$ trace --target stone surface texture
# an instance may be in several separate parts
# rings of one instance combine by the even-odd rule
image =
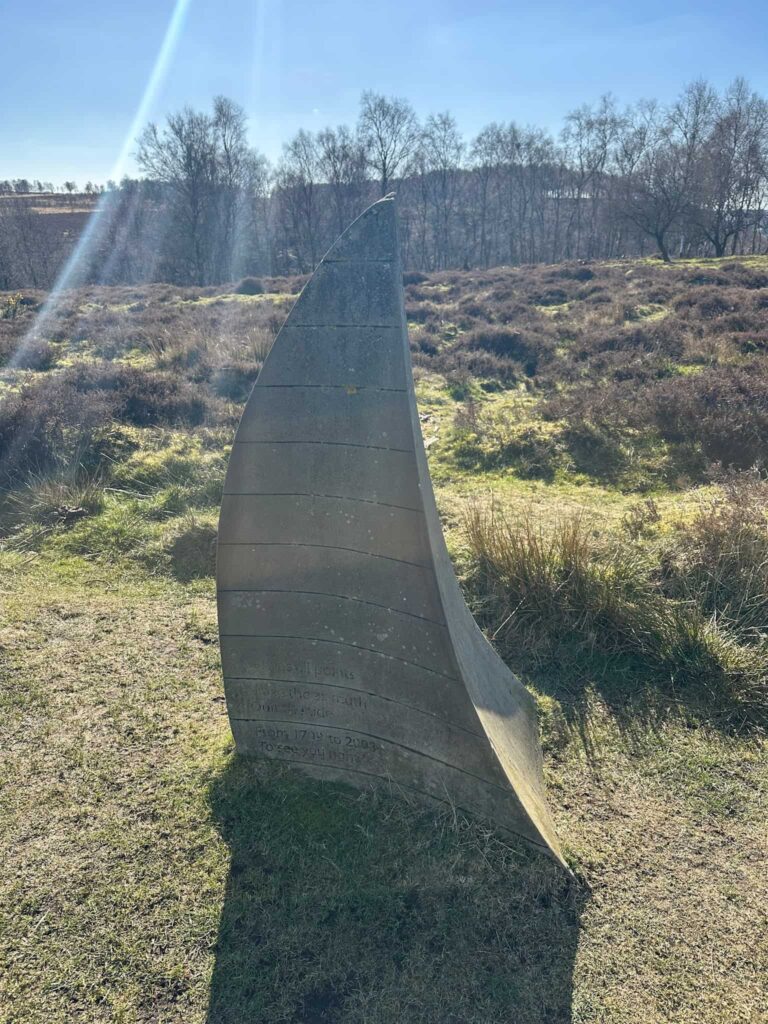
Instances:
[[[465,604],[445,546],[427,466],[413,389],[393,198],[374,204],[340,237],[306,285],[275,342],[244,411],[232,451],[221,509],[217,574],[221,646],[228,713],[239,752],[291,761],[313,775],[363,786],[382,780],[411,792],[454,804],[528,840],[563,861],[545,801],[535,702],[490,647]]]

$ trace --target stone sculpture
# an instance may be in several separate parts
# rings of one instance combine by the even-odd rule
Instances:
[[[335,243],[306,285],[275,342],[247,404],[233,446],[221,508],[217,573],[220,635],[227,706],[238,751],[290,761],[316,776],[361,785],[382,780],[475,813],[549,851],[563,862],[546,804],[534,700],[490,647],[465,604],[445,546],[426,461],[413,389],[393,198],[387,196],[366,210]]]

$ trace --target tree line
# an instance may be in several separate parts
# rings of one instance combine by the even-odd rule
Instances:
[[[64,181],[59,187],[50,181],[42,181],[38,179],[18,178],[14,179],[0,179],[0,195],[29,195],[33,196],[54,195],[61,193],[72,195],[79,191],[77,182],[73,180]],[[116,182],[109,181],[106,186],[88,181],[82,190],[85,195],[98,195],[104,192],[109,188],[113,189],[117,188]]]
[[[395,188],[398,192],[404,265],[421,271],[657,254],[664,258],[762,252],[768,250],[768,103],[740,78],[720,93],[703,80],[689,84],[672,104],[643,101],[622,110],[610,94],[568,113],[559,134],[513,121],[492,123],[468,140],[449,111],[419,120],[407,100],[364,92],[356,125],[297,132],[274,167],[248,142],[246,111],[230,99],[217,96],[209,113],[185,108],[161,124],[149,124],[138,140],[136,158],[142,177],[100,190],[99,207],[78,267],[81,280],[115,283],[158,280],[195,285],[216,284],[245,275],[309,273],[338,234],[369,202]],[[37,277],[21,283],[47,286],[50,267],[35,269],[35,230],[20,198],[0,203],[0,288],[14,276]]]

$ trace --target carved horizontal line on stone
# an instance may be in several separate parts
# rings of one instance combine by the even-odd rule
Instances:
[[[415,512],[424,515],[423,509],[410,506],[404,506],[386,502],[346,495],[327,494],[315,492],[275,492],[259,491],[255,492],[245,491],[232,491],[226,490],[222,493],[227,496],[281,497],[314,497],[348,501],[352,501]]]
[[[396,661],[433,674],[452,681],[457,681],[457,677],[439,671],[413,661],[372,648],[331,639],[307,636],[300,636],[289,634],[249,634],[220,632],[220,638],[260,640],[265,639],[303,640],[315,643],[323,643],[363,651]]]
[[[280,678],[263,676],[231,676],[227,678],[232,682],[273,682],[295,686],[314,686],[347,691],[353,693],[371,697],[394,704],[415,713],[424,715],[481,740],[487,740],[486,734],[473,731],[453,721],[440,716],[417,705],[407,703],[374,691],[347,686],[336,683],[328,683],[314,679],[308,680],[288,680]],[[316,726],[324,728],[329,727],[318,721]]]
[[[289,444],[306,444],[323,445],[337,447],[361,448],[370,450],[402,452],[408,454],[412,454],[415,449],[405,449],[371,445],[357,444],[350,442],[334,442],[321,440],[317,441],[302,439],[294,440],[235,440],[234,445],[266,445]]]
[[[431,563],[423,563],[413,562],[359,549],[339,546],[296,542],[281,542],[271,541],[259,542],[243,541],[239,542],[219,541],[219,546],[256,547],[264,546],[279,547],[302,547],[332,550],[347,551],[415,567],[422,569],[432,569]]]
[[[323,323],[312,321],[306,321],[297,319],[291,321],[291,328],[306,327],[324,329],[359,329],[364,328],[378,330],[391,329],[400,330],[399,326],[391,323],[387,324],[372,324],[367,321],[360,322],[338,323]]]
[[[251,722],[267,725],[289,725],[344,733],[371,739],[403,750],[443,766],[494,789],[506,796],[515,795],[513,791],[457,765],[412,747],[406,744],[367,732],[350,728],[334,726],[319,722],[308,722],[286,719],[241,718],[233,716],[231,721],[244,722]],[[343,770],[347,770],[345,765]]]
[[[359,385],[351,384],[347,385],[319,384],[260,384],[257,382],[255,386],[262,389],[302,389],[343,391],[347,393],[354,393],[364,391],[395,393],[406,393],[407,389],[403,388],[385,387],[370,385]]]
[[[256,588],[238,587],[236,588],[218,588],[217,593],[286,593],[313,596],[328,597],[366,605],[389,611],[395,614],[402,615],[442,627],[446,626],[445,621],[433,619],[376,602],[350,596],[323,591],[316,591],[298,590],[291,588]]]
[[[327,329],[346,329],[350,327],[381,330],[390,330],[400,332],[401,328],[399,324],[373,325],[365,324],[325,324],[321,325],[315,325]],[[316,326],[311,324],[303,324],[298,326]],[[282,331],[287,324],[287,319],[286,322],[280,330]],[[293,328],[293,324],[291,321],[290,327]],[[344,262],[342,261],[334,261],[337,262]]]
[[[400,788],[447,805],[473,817],[477,817],[477,812],[436,795],[393,779],[390,775],[379,775],[375,773],[348,767],[325,764],[274,755],[273,759],[322,770],[327,769],[334,772],[347,772],[390,783]],[[545,852],[550,853],[549,846],[532,838],[527,834],[506,825],[498,825],[503,831],[523,839],[532,845]]]
[[[346,258],[342,257],[332,258],[334,257],[324,257],[321,264],[338,263],[390,263],[394,262],[395,256],[379,258],[375,257],[355,256]]]

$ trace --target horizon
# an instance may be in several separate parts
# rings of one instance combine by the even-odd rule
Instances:
[[[651,2],[641,10],[618,10],[604,3],[590,3],[574,18],[563,2],[550,3],[533,11],[496,2],[426,2],[417,11],[397,0],[387,20],[346,0],[322,7],[304,1],[231,0],[226,18],[193,0],[158,5],[140,0],[129,10],[110,9],[108,32],[120,45],[104,46],[104,8],[83,0],[64,12],[49,0],[43,0],[33,23],[17,3],[6,12],[6,41],[24,37],[27,45],[2,53],[0,80],[4,95],[24,94],[7,112],[0,162],[0,179],[76,180],[78,187],[139,174],[134,157],[138,132],[150,121],[160,122],[185,105],[207,110],[215,94],[224,94],[243,106],[248,117],[250,143],[275,164],[285,143],[301,128],[312,131],[356,121],[363,89],[407,99],[420,119],[445,110],[452,112],[464,137],[471,140],[489,121],[513,121],[540,126],[557,136],[568,112],[609,92],[622,108],[647,97],[669,104],[690,81],[703,77],[720,91],[738,76],[759,92],[768,91],[761,44],[768,13],[753,0],[738,3],[726,13],[713,4]]]

